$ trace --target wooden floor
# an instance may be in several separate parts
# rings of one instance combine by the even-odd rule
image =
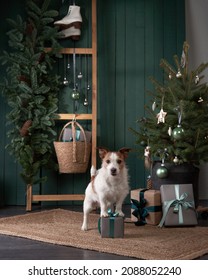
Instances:
[[[89,250],[85,250],[71,247],[55,245],[42,242],[35,241],[23,238],[0,235],[0,260],[132,260],[133,258],[124,257],[112,254],[102,253],[94,251]],[[6,207],[0,209],[0,218],[22,214],[26,214],[25,207],[14,206],[16,207]],[[208,226],[208,217],[199,217],[199,224],[202,226]],[[77,206],[72,207],[67,207],[67,209],[77,211],[81,211],[81,208]],[[124,210],[127,216],[129,216],[130,206],[125,206]],[[44,210],[40,206],[35,206],[32,211],[37,211]],[[197,259],[208,260],[208,254]]]

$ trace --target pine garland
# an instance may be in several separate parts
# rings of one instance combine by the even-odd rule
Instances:
[[[22,178],[26,184],[34,184],[45,180],[47,178],[39,178],[41,168],[57,165],[53,160],[53,142],[56,135],[54,118],[58,108],[58,100],[57,96],[60,86],[60,77],[52,72],[55,61],[55,57],[59,55],[60,46],[57,40],[57,29],[53,26],[54,19],[58,14],[57,10],[49,10],[50,0],[41,1],[41,6],[38,6],[36,1],[28,0],[26,6],[26,21],[18,14],[16,20],[8,19],[11,29],[8,33],[8,43],[12,52],[4,51],[1,57],[2,64],[6,66],[6,71],[7,75],[4,82],[0,86],[11,110],[7,115],[9,127],[8,135],[10,142],[7,146],[10,152],[15,158],[22,168]],[[51,47],[51,51],[46,53],[44,49],[45,46]]]

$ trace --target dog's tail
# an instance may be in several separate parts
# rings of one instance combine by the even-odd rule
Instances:
[[[90,172],[91,176],[91,180],[92,186],[93,191],[95,192],[94,185],[94,180],[97,174],[97,172],[96,168],[92,165]]]
[[[96,176],[97,172],[96,168],[92,165],[90,172],[91,176],[91,180],[95,180],[94,179]]]

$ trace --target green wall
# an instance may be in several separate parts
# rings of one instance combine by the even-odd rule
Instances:
[[[129,131],[129,127],[137,128],[136,120],[144,115],[144,104],[149,100],[145,91],[152,88],[148,78],[151,74],[162,79],[162,74],[159,67],[160,59],[164,57],[172,62],[172,56],[176,53],[180,55],[185,35],[185,22],[184,1],[177,0],[97,0],[98,64],[98,144],[113,149],[118,149],[125,146],[135,149],[135,137]],[[0,96],[0,127],[1,131],[0,144],[1,155],[0,160],[0,205],[25,205],[25,187],[19,176],[20,168],[4,148],[8,141],[6,134],[5,122],[6,122],[5,114],[9,110],[3,98]],[[47,171],[48,179],[47,183],[42,186],[34,186],[34,193],[83,193],[89,179],[89,174],[82,174],[74,175],[66,174],[60,175],[56,173]],[[0,1],[0,31],[1,35],[0,52],[7,47],[6,31],[8,27],[5,21],[6,17],[13,17],[18,13],[23,11],[24,1],[18,0],[7,0],[7,3]],[[146,177],[142,161],[133,150],[128,158],[127,163],[129,168],[131,189],[144,186]],[[81,6],[84,14],[82,38],[77,46],[88,46],[92,35],[87,31],[90,21],[91,1],[77,0],[76,4]],[[53,0],[54,6],[64,14],[64,9],[60,6],[62,1]],[[1,66],[0,79],[5,75],[4,70]],[[70,42],[64,42],[69,47],[74,45]],[[63,123],[58,123],[57,127],[58,131]],[[57,70],[62,68],[59,61]]]

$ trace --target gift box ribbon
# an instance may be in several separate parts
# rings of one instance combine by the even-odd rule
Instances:
[[[119,215],[119,213],[113,213],[111,209],[108,210],[109,228],[109,237],[112,238],[114,237],[114,233],[115,217],[118,217]],[[99,218],[98,223],[98,228],[100,234],[101,232],[101,218]]]
[[[143,189],[145,190],[141,190],[139,196],[139,201],[135,200],[136,199],[131,199],[132,202],[131,207],[131,208],[135,210],[131,213],[139,220],[134,224],[137,226],[141,226],[146,224],[146,220],[145,219],[149,214],[149,212],[157,212],[162,211],[162,207],[160,206],[151,206],[145,207],[145,206],[147,202],[145,198],[144,197],[144,192],[148,190],[149,189]]]
[[[174,187],[175,191],[175,196],[176,198],[172,200],[166,201],[163,202],[164,205],[163,214],[162,218],[158,226],[161,227],[162,227],[164,223],[168,212],[171,206],[172,208],[173,206],[173,212],[177,214],[178,214],[179,224],[183,224],[184,223],[183,218],[183,213],[182,208],[186,209],[190,209],[189,208],[194,210],[195,209],[194,205],[194,201],[187,201],[188,194],[186,193],[181,194],[181,196],[179,196],[179,185],[175,185]]]

